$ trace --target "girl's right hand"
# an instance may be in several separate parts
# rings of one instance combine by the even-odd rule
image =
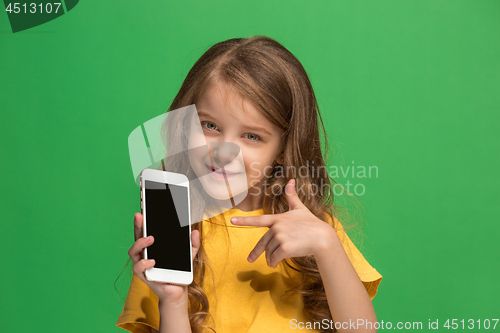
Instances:
[[[135,213],[134,218],[134,228],[135,242],[129,250],[128,253],[134,264],[133,270],[136,275],[154,291],[159,298],[160,302],[176,302],[181,300],[184,295],[186,297],[183,301],[187,301],[187,286],[163,283],[148,281],[145,277],[145,270],[154,267],[154,261],[143,259],[143,250],[153,244],[154,240],[152,236],[146,237],[142,237],[143,233],[143,217],[141,213]],[[193,230],[191,233],[193,259],[195,258],[200,246],[200,236],[198,230]]]

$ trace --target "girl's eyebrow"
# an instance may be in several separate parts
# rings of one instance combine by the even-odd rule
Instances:
[[[253,131],[262,132],[270,136],[272,136],[272,134],[267,130],[263,127],[259,127],[244,125],[243,127],[246,129]],[[198,111],[198,115],[199,117],[204,116],[210,118],[215,119],[212,115],[206,112],[199,110]]]
[[[198,116],[201,117],[199,116],[204,116],[208,117],[213,118],[212,115],[206,112],[199,110],[198,111]]]
[[[262,132],[270,136],[272,136],[272,134],[263,127],[259,127],[247,126],[246,125],[243,127],[249,130],[258,132]]]

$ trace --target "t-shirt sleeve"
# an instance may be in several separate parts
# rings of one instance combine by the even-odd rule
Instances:
[[[334,216],[334,227],[346,253],[350,261],[369,294],[370,299],[373,299],[377,293],[380,284],[382,279],[382,275],[377,270],[371,266],[361,253],[353,243],[343,228],[341,223]],[[328,216],[327,221],[331,226],[333,221]]]
[[[134,273],[123,310],[118,319],[116,326],[133,333],[151,333],[150,327],[152,327],[159,331],[159,319],[158,296]]]

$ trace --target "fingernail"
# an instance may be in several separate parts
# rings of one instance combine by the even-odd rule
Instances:
[[[295,185],[295,179],[291,179],[291,183],[290,181],[291,185]]]
[[[253,262],[252,258],[249,256],[248,255],[247,259],[249,262]]]
[[[237,222],[237,218],[235,217],[234,217],[230,219],[231,223],[233,223],[233,224]]]
[[[149,261],[149,263],[153,264],[156,262],[154,261],[156,260],[152,259],[147,260]]]

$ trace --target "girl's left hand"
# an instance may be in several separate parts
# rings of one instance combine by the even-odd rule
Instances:
[[[253,262],[265,251],[266,259],[268,266],[276,268],[280,261],[287,258],[311,255],[315,256],[328,248],[332,243],[337,235],[333,227],[318,218],[313,214],[309,210],[301,201],[298,196],[295,189],[295,180],[291,179],[285,187],[286,198],[289,205],[289,211],[281,214],[272,214],[256,216],[238,217],[234,217],[230,220],[234,225],[268,227],[269,229],[260,240],[248,256],[248,261]]]

